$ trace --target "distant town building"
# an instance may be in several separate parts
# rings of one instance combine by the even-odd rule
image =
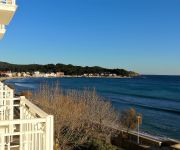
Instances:
[[[64,72],[57,72],[56,75],[56,77],[63,77],[64,76]]]
[[[56,74],[54,73],[50,73],[49,72],[48,77],[56,77]]]
[[[21,73],[19,71],[17,74],[17,77],[21,77]]]
[[[9,72],[7,72],[5,73],[7,77],[12,77],[13,76],[10,70]]]
[[[35,71],[33,75],[35,77],[41,77],[40,74],[40,72],[39,71]]]

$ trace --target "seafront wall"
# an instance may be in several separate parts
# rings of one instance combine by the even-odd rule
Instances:
[[[169,139],[162,139],[161,137],[157,137],[150,135],[140,133],[139,140],[140,141],[137,145],[138,133],[134,131],[131,131],[127,132],[126,130],[117,129],[113,129],[117,132],[115,133],[119,133],[120,134],[111,137],[111,144],[116,146],[119,147],[123,148],[127,150],[153,150],[151,149],[160,150],[165,150],[163,149],[170,150],[180,150],[180,141],[173,140]]]
[[[17,79],[22,79],[26,77],[0,77],[0,81],[2,82],[6,80]]]
[[[0,81],[3,81],[8,80],[13,78],[7,77],[0,77]]]

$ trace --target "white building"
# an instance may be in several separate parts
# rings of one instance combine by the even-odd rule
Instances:
[[[18,72],[17,75],[17,77],[21,77],[22,76],[20,72]]]
[[[15,13],[17,8],[16,1],[17,0],[0,0],[0,39],[3,38],[4,35],[6,31],[5,26],[6,28],[7,24],[8,26],[13,17]]]
[[[39,71],[35,71],[33,75],[35,77],[41,77],[41,75]]]
[[[6,74],[5,72],[6,76],[11,77],[13,77],[13,74],[11,72],[7,72]]]
[[[58,76],[54,73],[47,73],[46,72],[45,77],[55,77]]]

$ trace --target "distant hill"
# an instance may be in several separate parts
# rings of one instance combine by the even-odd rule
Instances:
[[[123,76],[135,76],[140,75],[137,73],[132,71],[128,71],[124,69],[113,69],[103,68],[98,66],[90,67],[86,66],[86,67],[79,66],[75,66],[70,64],[67,65],[63,64],[48,64],[44,65],[36,64],[30,64],[26,65],[12,64],[5,62],[0,62],[0,71],[4,71],[21,72],[31,72],[29,73],[36,71],[45,72],[43,73],[52,72],[60,72],[60,71],[65,73],[65,75],[80,75],[94,73],[92,74],[99,73],[108,73],[115,74]]]

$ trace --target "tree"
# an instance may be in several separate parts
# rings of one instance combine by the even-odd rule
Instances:
[[[93,138],[104,139],[108,139],[111,132],[108,127],[116,123],[116,117],[117,119],[116,113],[109,102],[107,102],[97,95],[96,91],[91,91],[87,90],[81,91],[71,90],[65,91],[60,88],[58,83],[55,85],[50,86],[47,84],[41,85],[39,91],[35,92],[32,98],[33,102],[41,108],[46,112],[54,115],[55,136],[56,144],[58,144],[61,150],[67,149],[69,147],[77,147],[85,143],[89,142],[89,140]]]
[[[36,64],[24,65],[11,64],[3,62],[0,62],[0,71],[4,71],[21,72],[29,72],[31,73],[35,71],[46,72],[44,73],[51,72],[57,72],[61,71],[65,73],[65,75],[79,75],[88,74],[95,73],[93,74],[104,73],[108,73],[115,74],[123,76],[135,76],[139,74],[132,72],[122,69],[109,69],[96,66],[92,67],[87,67],[89,66],[84,67],[80,66],[76,66],[69,64],[70,65],[60,64],[55,64],[57,65],[52,64],[40,65]]]
[[[141,114],[138,114],[134,108],[129,108],[131,109],[122,112],[121,115],[120,121],[122,126],[126,128],[127,130],[127,134],[130,129],[135,129],[137,127],[138,119],[137,120],[138,116],[141,116]],[[142,122],[141,120],[140,123]]]

